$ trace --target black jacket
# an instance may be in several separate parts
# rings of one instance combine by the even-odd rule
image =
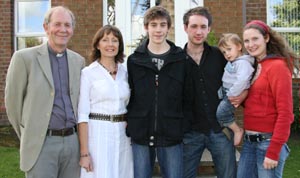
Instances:
[[[193,84],[194,82],[193,89],[195,92],[193,108],[193,113],[194,115],[192,120],[190,120],[190,124],[193,130],[203,133],[209,133],[212,128],[216,132],[220,132],[221,128],[216,118],[216,111],[219,104],[221,100],[218,97],[217,91],[221,87],[222,83],[222,78],[225,66],[227,62],[220,50],[216,47],[210,46],[206,43],[204,43],[204,51],[202,57],[200,61],[200,65],[196,64],[193,60],[192,72]],[[186,45],[184,49],[186,52]]]
[[[181,143],[184,131],[185,118],[192,117],[191,110],[191,99],[192,95],[191,90],[191,81],[188,75],[188,67],[192,59],[180,48],[174,45],[174,43],[167,41],[171,47],[168,56],[165,60],[163,67],[159,70],[157,68],[152,62],[147,50],[148,40],[137,48],[133,54],[129,56],[127,63],[128,71],[128,79],[131,91],[131,97],[127,108],[128,112],[126,118],[128,122],[127,133],[135,143],[144,145],[155,146],[169,146]],[[155,84],[157,79],[158,85]]]

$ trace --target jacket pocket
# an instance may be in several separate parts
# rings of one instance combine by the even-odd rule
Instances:
[[[179,98],[177,97],[181,98],[183,94],[184,80],[184,73],[180,69],[177,71],[169,71],[167,77],[168,77],[167,81],[168,85],[167,84],[168,92],[168,96],[172,98],[172,97]]]
[[[147,75],[145,71],[141,70],[134,70],[132,73],[130,86],[132,91],[132,94],[134,97],[135,102],[138,102],[138,104],[143,104],[145,96],[147,99],[150,95],[149,88],[153,88],[151,78]]]
[[[140,111],[132,110],[134,111],[129,111],[126,116],[128,124],[126,130],[126,132],[127,136],[131,137],[136,140],[139,140],[147,138],[148,134],[149,119],[147,111]]]
[[[164,113],[163,117],[161,120],[162,123],[161,123],[164,135],[168,138],[173,140],[181,139],[183,136],[183,118],[184,118],[182,113],[166,113],[168,112]]]

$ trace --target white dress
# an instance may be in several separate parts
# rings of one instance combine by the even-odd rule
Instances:
[[[79,102],[78,111],[78,123],[84,122],[88,122],[88,144],[93,166],[93,172],[87,172],[82,167],[81,172],[81,178],[133,178],[133,170],[132,151],[130,139],[126,136],[125,132],[126,122],[114,122],[89,119],[89,113],[98,113],[112,115],[124,114],[127,112],[126,107],[128,103],[130,94],[129,86],[127,82],[127,73],[126,68],[122,65],[118,63],[118,71],[115,80],[112,77],[96,60],[82,70]]]

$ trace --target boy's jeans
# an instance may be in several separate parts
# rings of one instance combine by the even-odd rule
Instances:
[[[178,144],[173,146],[165,147],[150,147],[145,145],[141,145],[134,143],[132,145],[133,150],[134,170],[134,178],[152,178],[152,174],[156,156],[158,156],[157,157],[161,172],[163,178],[182,178],[182,167],[183,148],[182,144]]]

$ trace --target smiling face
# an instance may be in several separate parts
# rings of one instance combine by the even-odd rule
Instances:
[[[243,33],[243,39],[245,48],[249,54],[250,55],[254,57],[258,60],[260,60],[264,58],[267,54],[267,44],[269,40],[269,36],[264,37],[260,31],[254,28],[248,28],[250,29],[246,29]]]
[[[193,15],[189,17],[188,25],[184,25],[184,29],[188,36],[188,41],[193,44],[196,45],[202,45],[206,39],[209,32],[210,32],[210,28],[208,24],[208,20],[205,16],[199,15]]]
[[[145,30],[148,34],[150,42],[156,44],[160,44],[164,43],[167,37],[169,30],[167,19],[163,18],[157,18],[152,20],[148,23],[149,24],[145,26]]]
[[[72,36],[73,34],[73,27],[71,15],[66,11],[63,9],[56,9],[51,16],[49,23],[45,24],[44,25],[44,29],[48,37],[48,43],[50,46],[54,51],[59,53],[63,51],[67,48],[67,44]]]
[[[113,35],[112,31],[111,33],[107,34],[105,33],[103,37],[103,38],[100,39],[97,47],[100,51],[101,54],[101,58],[115,58],[119,51],[119,41],[117,37]]]

